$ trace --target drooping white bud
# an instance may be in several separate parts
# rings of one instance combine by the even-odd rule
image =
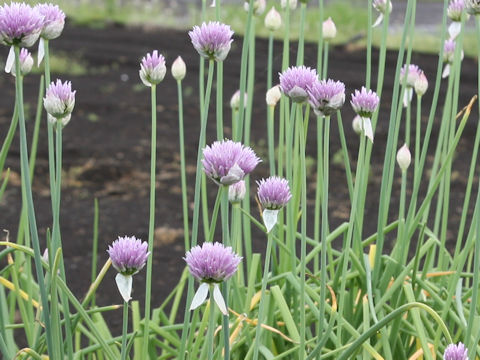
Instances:
[[[291,10],[295,10],[297,6],[297,0],[281,0],[281,5],[282,9],[285,9],[287,6],[287,2]]]
[[[422,96],[425,94],[428,88],[428,81],[424,73],[422,72],[416,80],[415,83],[415,90],[417,94],[417,95]]]
[[[404,144],[398,151],[396,156],[397,162],[403,173],[404,172],[408,169],[408,168],[411,162],[411,154],[406,144]]]
[[[266,102],[268,106],[276,106],[276,105],[281,98],[281,94],[280,87],[278,84],[267,91],[266,96]]]
[[[275,7],[272,7],[270,11],[267,14],[264,21],[265,25],[266,28],[271,31],[275,31],[279,29],[282,25],[282,21],[280,13],[276,11]]]
[[[171,71],[172,75],[177,81],[182,80],[183,80],[186,74],[186,65],[181,56],[178,56],[176,60],[173,63],[171,67]]]
[[[337,31],[335,24],[331,18],[330,16],[326,21],[323,22],[323,32],[322,30],[323,39],[327,41],[331,40],[336,37]]]
[[[359,135],[362,134],[363,129],[362,128],[362,120],[360,116],[358,115],[356,115],[353,120],[352,123],[352,127],[355,133]]]

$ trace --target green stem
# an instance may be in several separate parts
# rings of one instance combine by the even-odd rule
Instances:
[[[261,327],[264,315],[265,300],[265,296],[266,288],[268,280],[270,268],[270,263],[271,253],[272,247],[273,237],[270,232],[268,235],[267,246],[265,257],[264,271],[263,274],[261,286],[260,300],[259,305],[258,316],[255,335],[254,350],[253,360],[258,360],[261,332]]]
[[[272,85],[272,74],[273,68],[272,70],[273,56],[273,32],[271,31],[269,32],[268,49],[268,57],[267,76],[267,90],[271,89]]]
[[[198,146],[194,199],[194,205],[192,227],[190,247],[196,246],[198,235],[198,227],[200,207],[200,187],[203,172],[201,163],[202,157],[202,150],[205,142],[209,103],[213,79],[214,67],[214,61],[210,59],[209,64],[205,102],[201,118],[201,125]],[[183,324],[181,341],[178,354],[180,360],[185,359],[186,345],[190,321],[190,311],[188,306],[186,305],[184,315],[184,324]],[[193,280],[190,276],[188,282],[187,299],[186,304],[190,304],[193,296]],[[188,252],[189,248],[186,249]]]
[[[219,62],[217,65],[217,75],[216,98],[216,116],[217,140],[221,140],[224,138],[223,123],[223,62]],[[215,3],[220,4],[220,0]],[[217,7],[218,10],[218,4]]]
[[[274,130],[274,117],[275,107],[273,106],[268,106],[267,112],[268,112],[267,126],[268,136],[268,148],[269,160],[270,174],[271,176],[275,175],[275,151]]]
[[[210,290],[209,311],[209,321],[207,335],[207,344],[208,360],[213,360],[213,349],[215,321],[215,307],[213,299],[213,293],[211,287]]]
[[[46,331],[47,349],[52,351],[53,349],[48,300],[44,280],[44,275],[41,262],[41,254],[35,215],[29,170],[27,142],[23,102],[23,78],[21,74],[19,55],[20,51],[19,46],[15,46],[15,61],[16,77],[15,81],[16,87],[16,105],[18,109],[20,130],[20,148],[22,183],[25,190],[27,205],[29,226],[34,252],[35,265],[38,284],[40,292],[43,311],[43,318]]]
[[[298,44],[297,61],[297,66],[303,65],[304,61],[304,41],[305,29],[306,7],[306,2],[301,2],[301,7],[300,11],[301,15],[300,21],[299,40]]]
[[[128,316],[129,318],[128,309],[128,303],[124,301],[123,310],[123,320],[122,335],[121,356],[121,360],[125,360],[127,357],[127,342],[128,322]]]
[[[150,197],[148,246],[149,255],[147,260],[146,279],[144,327],[142,353],[142,359],[147,359],[149,340],[149,335],[150,327],[149,327],[151,308],[151,290],[153,259],[153,248],[155,224],[155,196],[156,174],[156,149],[157,117],[156,94],[156,85],[152,84],[151,89],[151,153],[150,176]]]
[[[184,231],[184,235],[185,249],[188,249],[189,237],[189,231],[188,208],[188,199],[186,177],[185,151],[184,138],[184,132],[183,109],[183,101],[181,80],[178,80],[177,83],[178,100],[179,118],[179,136],[180,158],[181,178],[182,200],[183,219]]]

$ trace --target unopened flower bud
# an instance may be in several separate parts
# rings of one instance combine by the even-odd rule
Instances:
[[[336,37],[337,31],[335,24],[331,18],[330,16],[326,21],[323,22],[323,30],[322,35],[323,33],[323,39],[327,41],[331,40]]]
[[[267,91],[266,96],[266,102],[268,106],[276,106],[276,105],[281,98],[281,94],[280,87],[278,84]]]
[[[178,81],[183,80],[186,74],[186,65],[181,56],[178,56],[176,60],[173,63],[171,69],[172,76]]]
[[[358,115],[356,115],[353,120],[352,123],[352,127],[355,133],[359,135],[362,134],[362,121],[360,116]]]
[[[146,86],[150,86],[159,84],[164,78],[166,71],[165,60],[163,56],[159,54],[157,50],[154,50],[151,55],[149,52],[144,58],[143,56],[140,66],[139,74],[142,81]]]
[[[297,0],[281,0],[281,5],[282,9],[284,9],[288,6],[287,5],[289,6],[291,10],[295,10],[297,6]]]
[[[238,203],[242,201],[245,197],[246,193],[246,188],[244,179],[229,186],[228,197],[230,202],[233,203]]]
[[[249,9],[250,3],[253,3],[253,14],[257,16],[258,16],[262,15],[265,11],[266,7],[266,0],[249,0],[244,3],[244,8],[248,13]]]
[[[22,76],[26,75],[31,71],[34,62],[31,54],[27,49],[23,48],[22,48],[19,55],[20,67],[20,71]],[[16,77],[16,72],[15,63],[13,63],[12,66],[11,70],[11,74]]]
[[[423,71],[422,71],[418,78],[416,79],[415,84],[415,90],[417,94],[417,95],[422,96],[425,94],[428,88],[428,81]]]
[[[76,91],[71,91],[71,82],[68,81],[64,83],[57,79],[57,81],[51,83],[47,89],[45,98],[43,99],[44,106],[48,114],[53,118],[64,121],[68,121],[70,117],[74,107],[75,103],[75,95]],[[68,120],[64,119],[67,118]]]
[[[234,110],[238,110],[240,107],[240,90],[237,90],[232,96],[230,102],[230,107]],[[247,101],[247,93],[244,93],[244,101],[243,103],[245,108]]]
[[[398,151],[396,156],[397,162],[403,173],[404,172],[408,169],[408,168],[411,162],[411,154],[406,144],[404,144]]]
[[[266,15],[264,23],[266,28],[271,31],[275,31],[277,30],[281,27],[282,21],[280,13],[276,11],[275,7],[272,7],[270,11]]]

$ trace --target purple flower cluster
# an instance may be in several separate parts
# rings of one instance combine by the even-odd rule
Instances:
[[[464,345],[461,341],[458,345],[454,344],[449,344],[445,350],[443,358],[445,360],[469,360],[468,355],[468,351]]]
[[[31,54],[26,48],[22,48],[19,54],[20,68],[21,75],[23,76],[27,74],[31,71],[34,62]],[[13,76],[16,76],[16,72],[15,63],[13,63],[12,66],[11,71],[10,71]]]
[[[345,101],[345,86],[342,82],[329,79],[327,80],[316,81],[308,88],[309,100],[310,104],[318,116],[329,116],[342,107]]]
[[[201,56],[211,60],[222,61],[225,59],[229,52],[231,47],[233,32],[229,26],[219,22],[211,22],[207,23],[204,23],[200,26],[194,26],[192,30],[189,33],[193,46]]]
[[[63,30],[65,22],[65,14],[57,5],[49,4],[38,4],[33,8],[44,17],[42,30],[41,33],[41,37],[45,39],[50,40],[57,38],[60,36]]]
[[[465,7],[464,2],[464,0],[452,0],[449,4],[448,8],[447,9],[447,14],[448,16],[452,21],[459,22],[461,21],[461,16],[463,11]]]
[[[284,207],[292,197],[289,186],[287,180],[276,176],[273,176],[268,178],[257,181],[258,189],[258,198],[263,208],[270,210],[278,210]]]
[[[149,52],[145,57],[142,58],[140,65],[139,75],[142,81],[146,86],[150,86],[159,84],[164,78],[166,73],[166,69],[165,60],[163,55],[159,54],[157,50],[154,50],[151,55]]]
[[[189,268],[190,273],[198,280],[201,282],[210,283],[220,283],[230,278],[237,270],[238,266],[242,259],[235,253],[233,251],[231,247],[226,247],[222,244],[217,242],[213,243],[206,242],[201,246],[196,246],[186,253],[184,260],[185,260]]]
[[[36,10],[30,6],[24,3],[19,3],[14,2],[0,6],[0,42],[9,46],[13,45],[25,47],[29,47],[33,45],[39,37],[43,28],[44,20],[43,16]]]
[[[239,142],[235,142],[231,140],[215,141],[211,146],[206,146],[203,150],[203,158],[202,162],[206,175],[220,185],[231,185],[241,180],[254,169],[261,160],[256,155],[252,149],[243,145]]]
[[[114,267],[120,274],[127,276],[137,274],[145,265],[149,255],[147,242],[143,242],[132,235],[132,237],[124,236],[126,237],[120,237],[115,241],[112,244],[107,251]]]
[[[352,96],[351,100],[351,104],[355,112],[362,117],[366,118],[370,118],[376,110],[378,106],[379,102],[379,98],[377,94],[371,90],[367,90],[364,86],[360,91],[355,89],[355,93]]]
[[[402,84],[406,81],[405,85],[408,87],[412,87],[412,89],[415,85],[416,80],[419,78],[422,73],[422,71],[417,65],[411,64],[408,67],[408,71],[406,64],[401,68],[400,75],[400,81]]]
[[[308,98],[308,91],[318,80],[317,74],[316,70],[309,67],[300,66],[298,67],[291,67],[279,74],[280,76],[280,87],[283,93],[289,97],[290,97],[292,101],[299,103],[305,102]]]
[[[43,101],[45,109],[49,115],[56,119],[63,119],[69,117],[73,110],[75,103],[75,95],[76,91],[72,91],[71,86],[70,80],[63,83],[58,78],[56,82],[52,82],[49,86],[46,92],[46,95]]]

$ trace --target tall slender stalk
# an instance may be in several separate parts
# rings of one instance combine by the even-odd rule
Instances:
[[[149,256],[147,260],[146,279],[144,327],[142,353],[142,359],[146,359],[149,345],[149,335],[150,327],[149,327],[151,307],[151,286],[152,278],[153,256],[153,248],[155,224],[155,196],[156,174],[156,148],[157,117],[156,94],[156,85],[152,83],[151,88],[151,153],[150,176],[150,210],[149,221],[148,246]]]
[[[189,232],[188,203],[188,199],[186,177],[185,145],[184,144],[184,132],[183,109],[183,105],[182,84],[181,80],[177,80],[178,107],[179,133],[180,160],[181,178],[182,200],[183,221],[185,249],[189,249]]]
[[[200,204],[200,188],[202,176],[202,168],[201,164],[203,143],[205,143],[208,113],[214,70],[214,60],[209,60],[209,64],[207,84],[205,96],[205,102],[201,116],[201,121],[197,157],[197,163],[195,185],[193,218],[190,247],[197,245]],[[182,335],[178,355],[179,353],[179,359],[183,360],[185,358],[186,344],[190,321],[190,311],[188,306],[191,302],[193,297],[193,279],[189,276],[187,294],[187,306],[185,307],[183,328],[182,329]]]
[[[123,320],[122,333],[121,354],[121,360],[126,360],[127,358],[127,343],[128,323],[128,303],[124,301],[123,308]]]
[[[26,135],[25,120],[23,102],[23,78],[21,74],[20,61],[19,56],[20,50],[19,46],[15,46],[15,61],[16,77],[15,81],[16,89],[16,105],[18,109],[20,132],[20,146],[21,168],[22,184],[25,190],[28,214],[29,228],[34,250],[34,256],[37,279],[39,287],[43,312],[43,319],[46,331],[47,349],[53,351],[53,344],[52,339],[50,318],[48,301],[44,279],[44,275],[41,263],[41,254],[35,215],[31,185],[29,170],[27,142]]]

